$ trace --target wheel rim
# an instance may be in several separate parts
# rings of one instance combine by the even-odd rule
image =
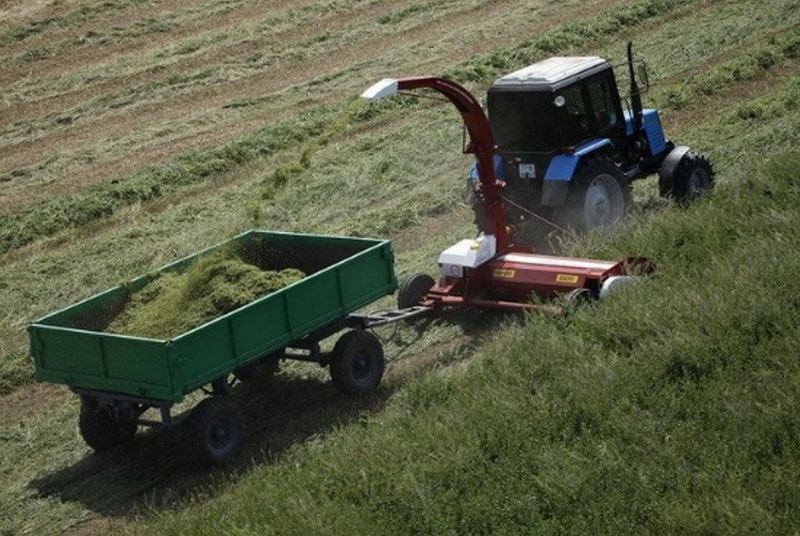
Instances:
[[[217,454],[224,453],[229,447],[236,433],[233,425],[231,421],[227,419],[217,419],[210,426],[208,434],[208,443],[211,451]]]
[[[592,229],[610,226],[619,221],[624,216],[624,197],[622,189],[616,178],[608,174],[600,174],[592,180],[586,192],[584,207],[585,218],[588,229]]]
[[[373,368],[369,353],[365,350],[357,353],[352,360],[352,375],[354,380],[360,383],[362,383],[370,378]]]
[[[709,181],[709,177],[706,171],[701,168],[694,169],[689,178],[688,185],[688,195],[689,199],[695,199],[703,195],[707,189]]]

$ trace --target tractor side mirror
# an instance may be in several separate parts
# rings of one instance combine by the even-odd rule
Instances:
[[[644,87],[644,92],[648,91],[650,87],[649,76],[647,68],[647,64],[642,60],[637,67],[637,76],[639,80]]]

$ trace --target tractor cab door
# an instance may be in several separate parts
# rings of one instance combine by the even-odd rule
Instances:
[[[587,98],[589,123],[593,134],[598,138],[609,138],[619,152],[623,149],[626,139],[625,122],[618,90],[613,71],[608,69],[584,80],[582,84]]]

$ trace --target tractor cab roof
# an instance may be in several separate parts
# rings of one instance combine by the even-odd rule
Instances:
[[[588,57],[551,57],[504,76],[494,82],[491,89],[524,90],[544,90],[555,91],[588,76],[612,68],[606,60],[596,56]]]

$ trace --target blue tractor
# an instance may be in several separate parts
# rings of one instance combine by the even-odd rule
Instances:
[[[649,88],[646,65],[641,61],[634,63],[629,42],[627,64],[631,81],[630,94],[624,98],[620,96],[612,64],[599,57],[553,57],[534,64],[500,78],[489,88],[487,98],[488,116],[496,143],[494,158],[495,174],[507,184],[503,191],[507,221],[515,228],[523,228],[528,220],[551,222],[554,227],[586,231],[612,226],[622,219],[631,204],[631,181],[659,172],[660,195],[685,204],[709,192],[714,185],[714,171],[708,159],[684,146],[676,146],[665,137],[657,110],[643,109],[637,75],[645,91]],[[483,214],[477,169],[474,164],[469,174],[468,187],[478,226],[483,228]]]

